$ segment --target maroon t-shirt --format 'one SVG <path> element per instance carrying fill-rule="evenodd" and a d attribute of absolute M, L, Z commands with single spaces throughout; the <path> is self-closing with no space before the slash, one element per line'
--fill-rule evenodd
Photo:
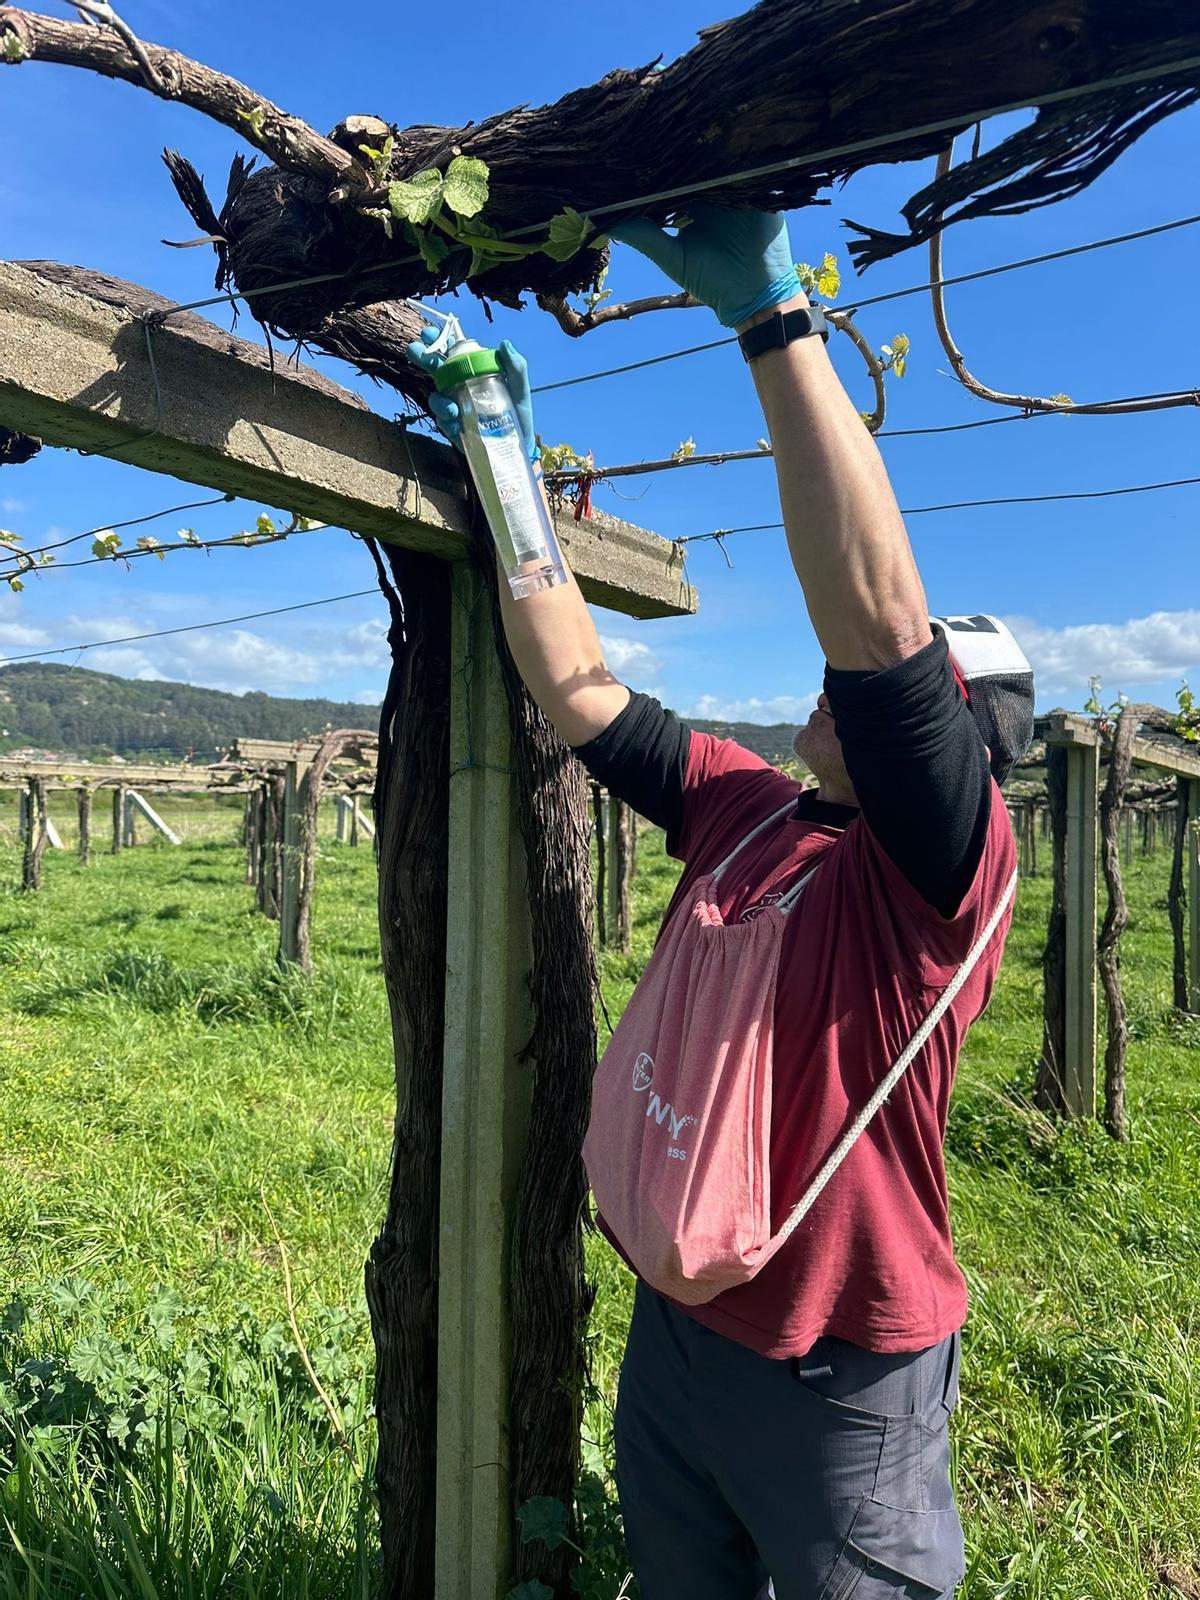
<path fill-rule="evenodd" d="M 925 902 L 884 852 L 862 816 L 840 829 L 789 815 L 748 844 L 721 878 L 718 903 L 726 923 L 753 916 L 814 864 L 821 864 L 789 917 L 784 937 L 776 1001 L 771 1156 L 773 1228 L 778 1228 L 953 975 L 994 909 L 1015 866 L 1015 848 L 1005 805 L 996 790 L 975 876 L 952 917 Z M 699 1321 L 769 1357 L 801 1355 L 823 1334 L 839 1337 L 880 1352 L 915 1350 L 935 1343 L 963 1325 L 968 1295 L 952 1245 L 942 1145 L 956 1062 L 966 1031 L 988 1003 L 1009 923 L 1008 915 L 930 1040 L 792 1236 L 755 1279 L 687 1312 Z M 732 741 L 691 732 L 679 830 L 670 843 L 686 866 L 667 915 L 687 906 L 696 879 L 711 871 L 754 827 L 800 793 L 799 785 Z"/>

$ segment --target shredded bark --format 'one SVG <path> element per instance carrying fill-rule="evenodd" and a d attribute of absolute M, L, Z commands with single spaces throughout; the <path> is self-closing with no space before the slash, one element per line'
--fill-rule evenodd
<path fill-rule="evenodd" d="M 450 567 L 436 558 L 368 541 L 392 615 L 389 639 L 393 663 L 381 712 L 374 807 L 379 878 L 378 902 L 382 962 L 391 1015 L 397 1093 L 387 1213 L 366 1265 L 366 1289 L 376 1353 L 375 1406 L 378 1428 L 376 1472 L 383 1560 L 381 1591 L 386 1600 L 427 1600 L 433 1591 L 437 1363 L 437 1268 L 447 900 L 450 666 Z"/>

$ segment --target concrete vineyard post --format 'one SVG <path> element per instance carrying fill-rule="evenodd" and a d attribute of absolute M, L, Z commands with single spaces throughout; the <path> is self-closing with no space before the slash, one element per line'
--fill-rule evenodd
<path fill-rule="evenodd" d="M 511 1515 L 508 1480 L 508 1294 L 510 1217 L 527 1121 L 529 1071 L 517 1058 L 532 1026 L 527 983 L 531 949 L 524 867 L 511 765 L 508 711 L 482 581 L 468 564 L 459 563 L 452 582 L 449 862 L 439 1255 L 438 1329 L 436 1594 L 439 1600 L 495 1600 L 510 1567 Z"/>

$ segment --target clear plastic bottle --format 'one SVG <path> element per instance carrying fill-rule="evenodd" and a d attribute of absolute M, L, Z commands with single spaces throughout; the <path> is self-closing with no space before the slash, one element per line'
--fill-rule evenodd
<path fill-rule="evenodd" d="M 435 376 L 438 391 L 458 403 L 464 452 L 514 597 L 518 599 L 567 581 L 551 518 L 528 455 L 517 415 L 495 351 L 465 339 L 454 344 Z"/>

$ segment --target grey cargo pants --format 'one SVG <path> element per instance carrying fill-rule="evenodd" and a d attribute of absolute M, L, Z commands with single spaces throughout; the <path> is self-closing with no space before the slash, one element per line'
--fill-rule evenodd
<path fill-rule="evenodd" d="M 948 1420 L 958 1395 L 959 1335 L 919 1352 L 883 1356 L 837 1339 L 823 1338 L 801 1359 L 770 1360 L 702 1326 L 640 1283 L 621 1376 L 616 1418 L 617 1481 L 631 1561 L 643 1600 L 753 1600 L 770 1591 L 780 1600 L 949 1600 L 964 1570 L 962 1531 L 949 1479 Z"/>

